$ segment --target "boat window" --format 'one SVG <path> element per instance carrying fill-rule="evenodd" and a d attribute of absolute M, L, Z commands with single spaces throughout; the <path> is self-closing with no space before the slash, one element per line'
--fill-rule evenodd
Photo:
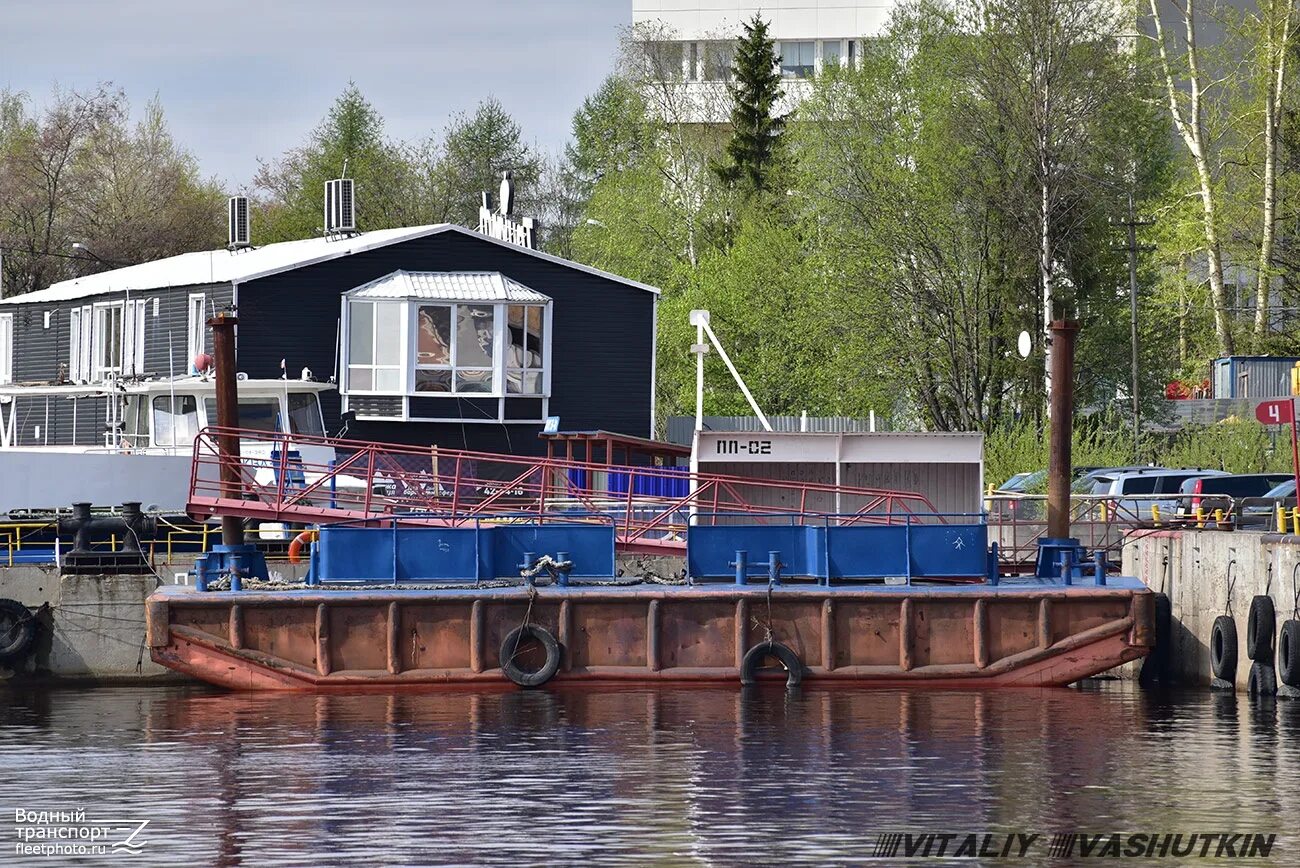
<path fill-rule="evenodd" d="M 134 447 L 147 446 L 149 439 L 148 409 L 145 397 L 140 395 L 130 395 L 125 398 L 124 419 L 124 434 L 129 444 Z"/>
<path fill-rule="evenodd" d="M 197 403 L 195 397 L 190 395 L 160 395 L 154 397 L 152 419 L 155 445 L 164 446 L 188 446 L 193 442 L 198 430 Z"/>
<path fill-rule="evenodd" d="M 291 433 L 315 436 L 324 436 L 324 429 L 318 396 L 310 393 L 292 393 L 288 395 L 289 416 Z"/>
<path fill-rule="evenodd" d="M 280 418 L 280 403 L 277 397 L 267 397 L 263 398 L 245 398 L 239 402 L 239 428 L 277 434 L 283 430 Z M 217 414 L 215 397 L 205 398 L 205 409 L 209 425 L 217 425 Z"/>

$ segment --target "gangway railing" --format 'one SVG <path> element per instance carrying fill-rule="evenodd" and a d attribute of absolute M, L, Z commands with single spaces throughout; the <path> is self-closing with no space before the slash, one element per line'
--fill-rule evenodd
<path fill-rule="evenodd" d="M 613 518 L 619 549 L 649 552 L 684 549 L 688 524 L 696 513 L 743 513 L 747 522 L 769 520 L 787 524 L 791 513 L 813 516 L 835 515 L 837 523 L 899 523 L 907 516 L 937 516 L 938 510 L 920 493 L 690 472 L 683 468 L 655 466 L 621 466 L 466 451 L 213 427 L 202 430 L 195 440 L 187 511 L 196 518 L 219 514 L 303 524 L 375 517 L 398 517 L 405 523 L 455 525 L 480 519 L 516 521 L 522 512 L 536 522 L 574 519 L 577 514 Z M 218 436 L 233 433 L 242 447 L 235 469 L 236 483 L 222 481 Z M 721 515 L 709 521 L 727 522 Z"/>

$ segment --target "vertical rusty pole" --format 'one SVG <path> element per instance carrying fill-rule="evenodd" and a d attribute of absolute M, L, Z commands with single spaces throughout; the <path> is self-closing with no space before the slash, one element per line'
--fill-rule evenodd
<path fill-rule="evenodd" d="M 223 499 L 239 500 L 241 487 L 239 470 L 240 452 L 238 433 L 234 433 L 239 424 L 235 338 L 236 316 L 230 312 L 219 312 L 206 322 L 213 331 L 217 424 L 221 431 L 216 438 L 221 472 L 221 495 Z M 244 522 L 240 516 L 222 515 L 222 545 L 239 546 L 244 545 Z"/>
<path fill-rule="evenodd" d="M 1074 364 L 1075 341 L 1079 326 L 1077 322 L 1061 320 L 1052 323 L 1052 377 L 1047 512 L 1047 538 L 1064 539 L 1070 537 L 1071 440 L 1073 415 Z"/>

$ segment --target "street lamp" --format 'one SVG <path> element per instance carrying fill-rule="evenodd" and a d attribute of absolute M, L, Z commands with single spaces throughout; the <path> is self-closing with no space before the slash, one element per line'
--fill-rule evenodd
<path fill-rule="evenodd" d="M 130 264 L 125 262 L 105 259 L 98 255 L 85 244 L 79 241 L 74 241 L 71 245 L 72 250 L 76 251 L 80 256 L 74 254 L 73 258 L 80 258 L 83 256 L 87 256 L 101 263 L 108 265 L 125 265 Z"/>

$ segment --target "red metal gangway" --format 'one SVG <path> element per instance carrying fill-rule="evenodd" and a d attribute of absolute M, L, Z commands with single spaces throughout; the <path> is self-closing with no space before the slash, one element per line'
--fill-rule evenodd
<path fill-rule="evenodd" d="M 669 553 L 684 550 L 686 529 L 691 522 L 726 522 L 728 514 L 743 513 L 746 521 L 761 520 L 784 524 L 810 517 L 836 516 L 839 523 L 890 523 L 921 520 L 944 521 L 932 504 L 918 493 L 687 472 L 686 468 L 611 465 L 425 447 L 396 445 L 213 427 L 196 436 L 187 510 L 195 519 L 219 514 L 303 524 L 392 517 L 406 523 L 456 525 L 480 520 L 583 521 L 615 522 L 617 547 L 626 551 Z M 239 484 L 222 483 L 218 435 L 237 435 L 242 455 L 235 468 Z"/>

